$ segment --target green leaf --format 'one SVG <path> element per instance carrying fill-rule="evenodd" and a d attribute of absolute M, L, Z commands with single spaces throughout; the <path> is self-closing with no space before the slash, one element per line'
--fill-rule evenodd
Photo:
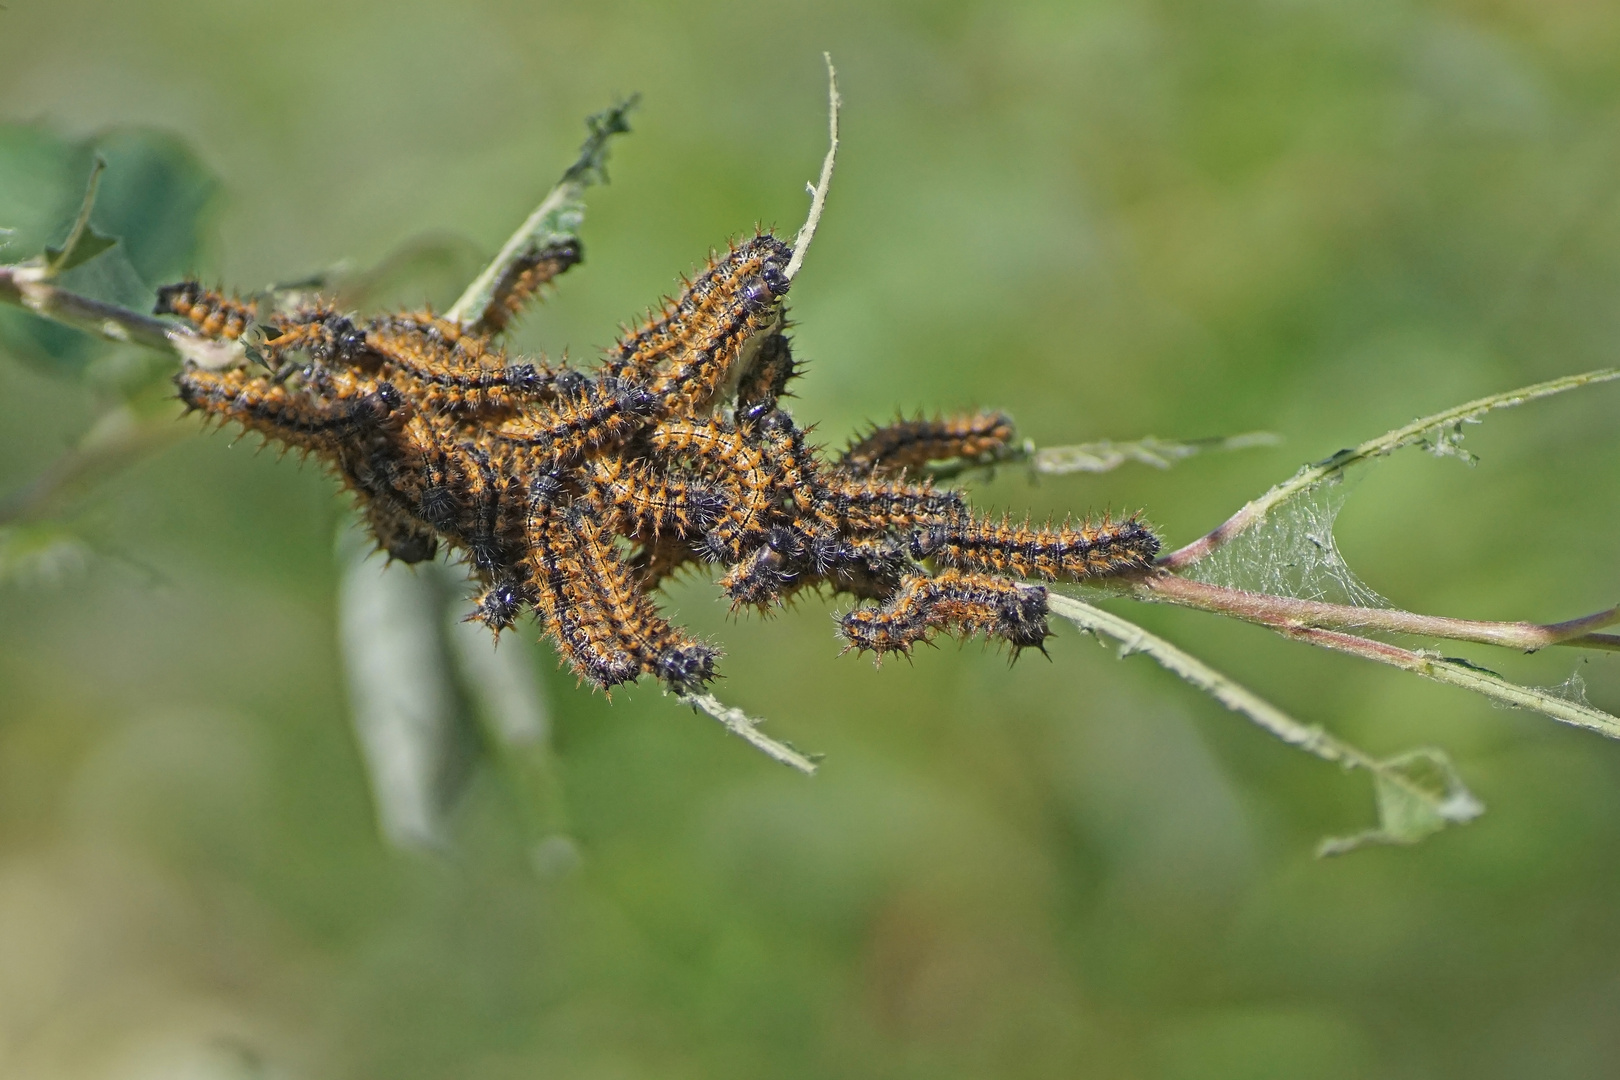
<path fill-rule="evenodd" d="M 114 131 L 86 140 L 69 140 L 40 125 L 0 124 L 0 223 L 10 231 L 3 251 L 6 261 L 20 262 L 36 256 L 58 260 L 62 283 L 83 295 L 142 310 L 151 307 L 155 286 L 196 272 L 210 207 L 219 188 L 216 179 L 181 141 L 168 134 L 138 129 Z M 76 377 L 115 346 L 18 309 L 0 309 L 0 350 L 57 375 Z M 98 158 L 106 162 L 87 218 L 86 179 Z"/>
<path fill-rule="evenodd" d="M 46 246 L 46 272 L 48 277 L 54 277 L 92 259 L 117 243 L 117 238 L 103 235 L 90 226 L 90 220 L 95 204 L 101 176 L 106 167 L 106 160 L 98 153 L 94 158 L 79 211 L 72 223 L 67 237 L 60 246 Z"/>
<path fill-rule="evenodd" d="M 1374 764 L 1373 768 L 1379 827 L 1349 836 L 1325 839 L 1318 848 L 1319 856 L 1336 856 L 1370 845 L 1410 845 L 1453 825 L 1466 824 L 1484 813 L 1484 806 L 1467 788 L 1449 757 L 1443 751 L 1424 747 Z"/>

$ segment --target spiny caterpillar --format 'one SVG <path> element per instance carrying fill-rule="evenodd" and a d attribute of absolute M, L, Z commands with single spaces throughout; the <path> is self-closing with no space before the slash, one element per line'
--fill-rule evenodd
<path fill-rule="evenodd" d="M 1048 633 L 1046 588 L 1014 579 L 1077 580 L 1146 572 L 1159 550 L 1158 539 L 1136 517 L 1052 528 L 980 519 L 956 490 L 937 489 L 917 472 L 932 461 L 992 462 L 1014 442 L 1013 422 L 1002 412 L 899 421 L 865 433 L 834 460 L 822 456 L 780 401 L 799 369 L 784 329 L 790 247 L 762 231 L 713 257 L 673 300 L 623 335 L 594 372 L 509 357 L 494 339 L 544 286 L 582 259 L 577 241 L 546 248 L 508 271 L 476 329 L 424 312 L 382 313 L 363 322 L 319 303 L 267 314 L 252 335 L 258 369 L 208 370 L 189 364 L 175 378 L 185 406 L 321 459 L 354 494 L 380 547 L 404 563 L 432 558 L 441 543 L 462 555 L 480 590 L 471 615 L 497 634 L 531 611 L 580 679 L 605 689 L 649 674 L 677 691 L 694 691 L 714 677 L 718 650 L 666 622 L 653 599 L 660 584 L 684 565 L 717 564 L 733 608 L 774 609 L 805 588 L 850 594 L 859 602 L 838 624 L 847 649 L 901 654 L 938 633 L 983 635 L 1019 649 L 1041 646 Z M 215 340 L 244 338 L 258 319 L 253 306 L 185 281 L 160 291 L 158 313 L 178 315 Z"/>

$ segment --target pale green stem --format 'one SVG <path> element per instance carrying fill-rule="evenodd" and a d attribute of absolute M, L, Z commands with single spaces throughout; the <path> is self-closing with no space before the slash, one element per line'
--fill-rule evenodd
<path fill-rule="evenodd" d="M 1048 592 L 1048 609 L 1087 631 L 1114 639 L 1121 644 L 1121 656 L 1141 652 L 1175 675 L 1284 742 L 1325 760 L 1350 768 L 1361 768 L 1375 774 L 1382 780 L 1427 801 L 1433 795 L 1415 784 L 1406 774 L 1353 745 L 1326 733 L 1320 727 L 1305 725 L 1235 681 L 1181 649 L 1132 622 L 1070 596 Z"/>
<path fill-rule="evenodd" d="M 808 775 L 814 775 L 818 769 L 813 759 L 790 746 L 764 735 L 757 727 L 764 721 L 749 716 L 740 709 L 727 706 L 712 694 L 681 694 L 678 699 L 718 721 L 731 733 L 741 738 L 774 760 Z"/>
<path fill-rule="evenodd" d="M 799 272 L 822 215 L 833 174 L 839 142 L 839 115 L 842 102 L 836 83 L 836 72 L 829 53 L 824 53 L 829 82 L 829 147 L 824 159 L 818 182 L 808 188 L 812 201 L 807 218 L 795 238 L 793 254 L 784 275 L 791 281 Z"/>
<path fill-rule="evenodd" d="M 1275 445 L 1281 442 L 1280 436 L 1267 432 L 1252 432 L 1233 436 L 1177 441 L 1162 440 L 1152 436 L 1130 441 L 1101 440 L 1088 443 L 1039 448 L 1028 439 L 980 459 L 960 459 L 928 464 L 923 471 L 934 480 L 947 480 L 969 472 L 1006 465 L 1028 463 L 1035 475 L 1064 475 L 1078 472 L 1106 473 L 1129 461 L 1167 470 L 1180 460 L 1203 453 L 1228 451 Z"/>
<path fill-rule="evenodd" d="M 1177 572 L 1197 562 L 1264 519 L 1272 509 L 1334 477 L 1351 464 L 1388 454 L 1402 447 L 1421 441 L 1430 433 L 1461 424 L 1495 409 L 1515 406 L 1584 386 L 1620 378 L 1620 367 L 1612 367 L 1552 380 L 1472 401 L 1423 418 L 1350 449 L 1340 451 L 1324 461 L 1306 467 L 1246 505 L 1212 532 L 1159 560 L 1160 567 Z"/>
<path fill-rule="evenodd" d="M 1491 672 L 1454 659 L 1406 650 L 1389 644 L 1331 630 L 1295 627 L 1273 627 L 1286 636 L 1315 645 L 1391 665 L 1442 683 L 1461 687 L 1512 707 L 1530 709 L 1562 722 L 1597 732 L 1607 737 L 1620 739 L 1620 718 L 1545 690 L 1512 683 Z"/>

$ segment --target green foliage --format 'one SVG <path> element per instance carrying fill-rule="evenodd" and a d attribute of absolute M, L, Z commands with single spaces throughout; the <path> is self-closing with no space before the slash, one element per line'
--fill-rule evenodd
<path fill-rule="evenodd" d="M 82 140 L 67 139 L 40 125 L 0 124 L 0 223 L 10 230 L 0 261 L 17 262 L 41 253 L 51 276 L 79 294 L 144 311 L 150 308 L 156 286 L 195 272 L 210 225 L 209 213 L 218 189 L 217 180 L 181 139 L 167 133 L 125 129 Z M 77 375 L 110 348 L 105 343 L 14 309 L 0 309 L 0 346 L 58 375 Z"/>

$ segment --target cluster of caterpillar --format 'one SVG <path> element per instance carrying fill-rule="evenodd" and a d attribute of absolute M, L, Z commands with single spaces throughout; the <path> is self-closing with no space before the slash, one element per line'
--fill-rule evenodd
<path fill-rule="evenodd" d="M 175 379 L 186 406 L 322 460 L 353 491 L 380 546 L 401 562 L 431 559 L 442 544 L 461 555 L 480 588 L 470 616 L 498 634 L 531 611 L 580 679 L 604 689 L 649 675 L 680 691 L 696 690 L 713 677 L 719 650 L 673 626 L 659 613 L 655 591 L 682 566 L 712 564 L 733 607 L 777 608 L 802 589 L 824 589 L 858 598 L 838 624 L 847 649 L 899 654 L 939 633 L 987 636 L 1019 649 L 1041 646 L 1047 634 L 1045 586 L 1017 579 L 1079 580 L 1147 571 L 1159 542 L 1137 518 L 1040 528 L 978 518 L 960 493 L 907 475 L 934 461 L 991 462 L 1004 455 L 1016 435 L 1011 419 L 999 412 L 897 422 L 866 432 L 836 458 L 824 457 L 781 403 L 799 370 L 785 326 L 789 245 L 762 231 L 712 258 L 675 298 L 623 335 L 594 372 L 507 357 L 496 337 L 543 287 L 581 260 L 577 243 L 536 250 L 510 268 L 477 320 L 464 325 L 425 311 L 381 314 L 364 321 L 319 303 L 264 317 L 253 366 L 215 372 L 188 365 Z M 256 323 L 253 306 L 185 281 L 161 291 L 157 311 L 186 319 L 209 338 L 239 339 Z"/>

